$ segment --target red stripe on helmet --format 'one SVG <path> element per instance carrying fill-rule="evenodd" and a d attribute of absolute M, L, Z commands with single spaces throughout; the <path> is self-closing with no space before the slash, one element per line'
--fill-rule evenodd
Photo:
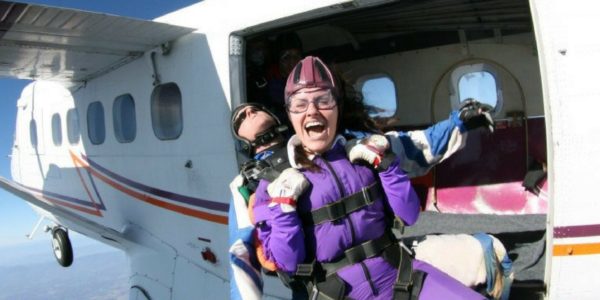
<path fill-rule="evenodd" d="M 286 101 L 293 94 L 304 88 L 316 88 L 331 89 L 336 95 L 336 85 L 330 69 L 317 57 L 311 56 L 307 56 L 296 65 L 288 77 L 285 89 L 285 97 Z"/>

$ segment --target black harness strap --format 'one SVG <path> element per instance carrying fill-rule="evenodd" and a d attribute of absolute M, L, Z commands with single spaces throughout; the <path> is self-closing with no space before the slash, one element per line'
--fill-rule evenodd
<path fill-rule="evenodd" d="M 333 222 L 342 218 L 353 212 L 361 209 L 372 204 L 375 200 L 380 198 L 381 190 L 379 183 L 377 182 L 367 187 L 363 188 L 358 192 L 340 199 L 339 200 L 307 213 L 301 214 L 300 216 L 305 226 L 316 225 L 326 222 Z"/>
<path fill-rule="evenodd" d="M 330 263 L 319 263 L 314 260 L 310 263 L 298 264 L 297 269 L 293 277 L 281 272 L 278 274 L 281 280 L 289 287 L 298 286 L 298 282 L 303 281 L 310 296 L 310 299 L 326 299 L 331 300 L 348 299 L 344 297 L 345 291 L 345 284 L 339 277 L 336 272 L 341 268 L 359 263 L 369 258 L 379 256 L 388 249 L 392 249 L 397 242 L 391 232 L 387 232 L 379 238 L 367 241 L 361 244 L 348 249 L 344 253 L 341 257 L 334 262 Z"/>
<path fill-rule="evenodd" d="M 317 283 L 313 287 L 308 293 L 311 300 L 346 300 L 351 299 L 344 296 L 346 291 L 345 283 L 343 281 L 337 274 L 335 274 L 327 277 L 325 281 Z"/>
<path fill-rule="evenodd" d="M 271 182 L 277 178 L 285 169 L 291 167 L 288 159 L 287 148 L 285 147 L 280 147 L 274 150 L 273 154 L 264 160 L 268 163 L 268 167 L 262 169 L 257 178 L 268 180 L 267 181 Z"/>
<path fill-rule="evenodd" d="M 365 242 L 361 244 L 345 250 L 342 256 L 334 262 L 328 263 L 321 263 L 322 269 L 326 272 L 326 276 L 336 273 L 340 269 L 363 261 L 366 259 L 381 255 L 383 251 L 389 247 L 394 245 L 397 241 L 387 233 L 384 233 L 381 237 Z"/>
<path fill-rule="evenodd" d="M 362 262 L 366 259 L 374 257 L 380 256 L 392 266 L 398 266 L 398 273 L 393 287 L 395 300 L 417 300 L 421 290 L 426 274 L 425 272 L 412 270 L 412 258 L 406 249 L 403 248 L 395 238 L 392 233 L 388 231 L 380 237 L 363 243 L 346 250 L 342 256 L 334 262 L 328 263 L 321 263 L 314 261 L 310 263 L 303 264 L 299 264 L 294 276 L 279 273 L 280 277 L 288 287 L 299 286 L 299 282 L 303 282 L 311 299 L 322 300 L 333 300 L 348 299 L 344 296 L 345 290 L 345 285 L 337 275 L 337 271 L 347 266 Z"/>
<path fill-rule="evenodd" d="M 241 173 L 246 181 L 246 186 L 251 193 L 255 192 L 261 179 L 264 179 L 270 182 L 274 180 L 287 168 L 291 167 L 287 155 L 287 151 L 286 147 L 280 146 L 274 146 L 273 153 L 272 155 L 262 160 L 253 159 L 244 163 L 241 167 Z"/>
<path fill-rule="evenodd" d="M 426 274 L 419 270 L 415 271 L 412 267 L 412 258 L 406 249 L 398 244 L 394 246 L 394 251 L 386 251 L 383 256 L 388 263 L 398 266 L 398 273 L 393 287 L 394 293 L 393 300 L 417 300 L 422 288 L 422 284 L 425 278 Z"/>

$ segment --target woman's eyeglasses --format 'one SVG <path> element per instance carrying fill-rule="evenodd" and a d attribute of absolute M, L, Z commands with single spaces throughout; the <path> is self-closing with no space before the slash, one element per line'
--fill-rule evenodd
<path fill-rule="evenodd" d="M 292 95 L 287 102 L 287 110 L 291 113 L 303 113 L 307 111 L 310 104 L 313 103 L 317 109 L 322 110 L 328 110 L 333 109 L 336 105 L 336 101 L 330 91 L 329 93 L 322 95 L 311 100 L 304 98 L 302 94 L 298 95 Z"/>

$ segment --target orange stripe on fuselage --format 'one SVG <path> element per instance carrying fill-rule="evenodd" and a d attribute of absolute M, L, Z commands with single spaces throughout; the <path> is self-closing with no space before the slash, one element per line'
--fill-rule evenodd
<path fill-rule="evenodd" d="M 584 243 L 580 244 L 575 244 L 553 245 L 553 256 L 566 256 L 583 255 L 600 254 L 600 243 Z"/>
<path fill-rule="evenodd" d="M 226 225 L 228 224 L 228 220 L 227 216 L 216 215 L 188 208 L 163 201 L 127 188 L 117 183 L 93 169 L 79 158 L 80 157 L 74 156 L 72 157 L 79 162 L 81 166 L 93 174 L 93 175 L 114 188 L 124 193 L 147 203 L 183 214 L 213 222 Z"/>
<path fill-rule="evenodd" d="M 82 184 L 90 200 L 98 213 L 98 214 L 102 215 L 101 214 L 100 210 L 86 184 L 80 171 L 77 158 L 71 151 L 70 153 L 71 157 L 76 170 Z"/>
<path fill-rule="evenodd" d="M 102 217 L 102 214 L 98 211 L 85 208 L 60 200 L 52 198 L 42 195 L 41 197 L 47 201 L 76 210 L 94 215 L 101 217 Z"/>

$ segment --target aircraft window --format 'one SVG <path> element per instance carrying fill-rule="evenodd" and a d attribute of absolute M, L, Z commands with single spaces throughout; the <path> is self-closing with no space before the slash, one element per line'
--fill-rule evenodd
<path fill-rule="evenodd" d="M 381 74 L 377 75 L 372 75 L 364 77 L 358 81 L 361 93 L 364 98 L 364 103 L 370 108 L 369 113 L 371 117 L 378 118 L 385 118 L 393 116 L 396 111 L 396 92 L 394 83 L 389 76 Z"/>
<path fill-rule="evenodd" d="M 77 144 L 79 141 L 80 134 L 80 130 L 79 119 L 77 111 L 75 108 L 72 108 L 67 111 L 66 117 L 67 125 L 67 133 L 68 139 L 71 144 Z"/>
<path fill-rule="evenodd" d="M 134 140 L 136 135 L 136 124 L 135 105 L 134 100 L 130 94 L 124 94 L 116 98 L 113 104 L 113 123 L 115 135 L 116 139 L 121 143 L 126 143 L 130 142 Z"/>
<path fill-rule="evenodd" d="M 472 98 L 492 106 L 494 112 L 498 112 L 501 108 L 502 98 L 500 83 L 492 66 L 484 63 L 477 63 L 479 64 L 465 65 L 461 66 L 455 69 L 452 74 L 451 79 L 452 90 L 455 91 L 451 96 L 452 108 L 457 109 L 464 100 Z"/>
<path fill-rule="evenodd" d="M 52 136 L 53 142 L 55 146 L 60 146 L 62 143 L 62 136 L 61 119 L 59 113 L 54 113 L 51 120 L 52 124 Z"/>
<path fill-rule="evenodd" d="M 164 140 L 170 140 L 177 139 L 180 135 L 183 129 L 181 93 L 178 87 L 175 83 L 167 83 L 155 87 L 152 93 L 151 100 L 151 114 L 153 130 L 157 138 Z"/>
<path fill-rule="evenodd" d="M 88 133 L 90 141 L 95 145 L 98 145 L 103 143 L 105 139 L 105 130 L 104 111 L 102 103 L 98 101 L 90 103 L 88 107 L 87 113 L 87 117 Z"/>
<path fill-rule="evenodd" d="M 31 145 L 35 148 L 36 148 L 38 144 L 37 133 L 37 127 L 36 123 L 34 119 L 33 118 L 30 122 L 29 126 L 30 132 L 30 139 Z"/>

